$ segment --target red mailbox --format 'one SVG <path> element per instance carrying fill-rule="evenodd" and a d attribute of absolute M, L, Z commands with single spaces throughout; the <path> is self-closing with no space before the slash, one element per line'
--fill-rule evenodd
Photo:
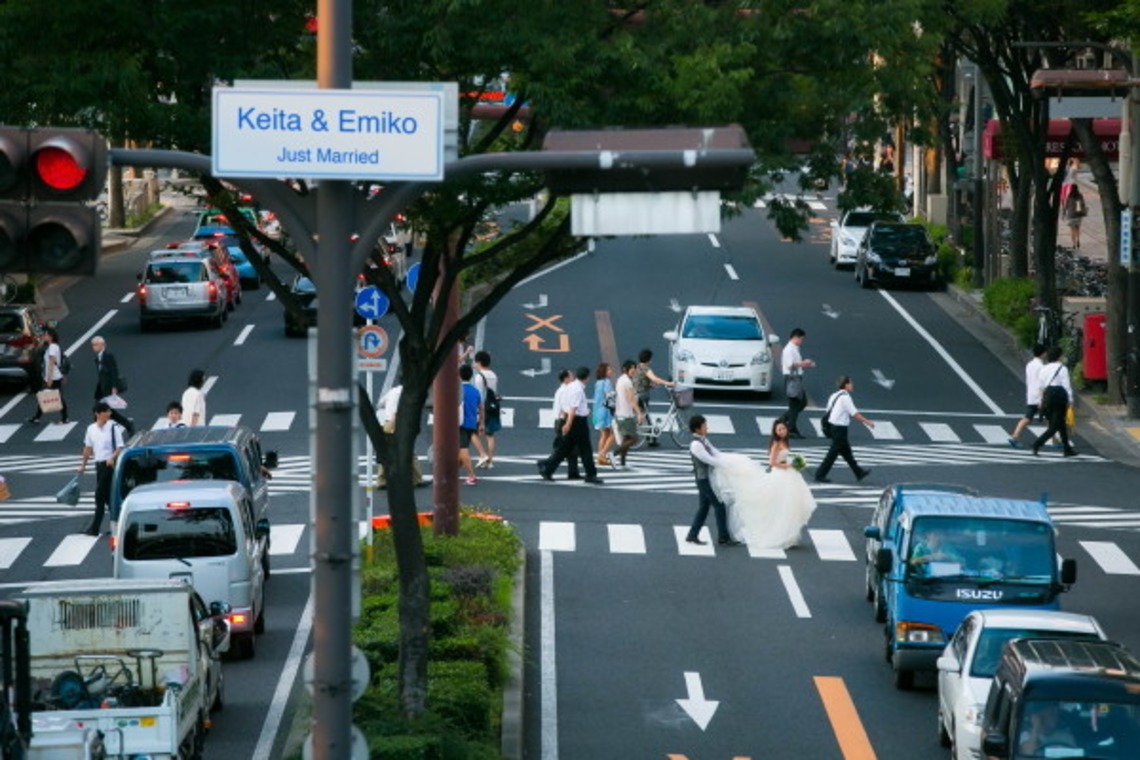
<path fill-rule="evenodd" d="M 1107 380 L 1105 335 L 1106 331 L 1106 314 L 1087 314 L 1084 318 L 1084 323 L 1082 343 L 1083 373 L 1085 379 L 1092 380 Z"/>

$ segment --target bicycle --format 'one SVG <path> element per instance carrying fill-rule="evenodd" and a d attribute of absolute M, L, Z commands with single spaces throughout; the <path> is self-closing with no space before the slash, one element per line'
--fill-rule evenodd
<path fill-rule="evenodd" d="M 668 433 L 675 445 L 681 448 L 688 448 L 693 436 L 689 428 L 690 411 L 693 404 L 693 388 L 666 388 L 671 402 L 664 416 L 654 416 L 647 411 L 645 421 L 638 425 L 638 439 L 630 448 L 634 450 L 642 449 L 652 441 L 658 441 L 662 435 Z"/>
<path fill-rule="evenodd" d="M 1038 316 L 1038 323 L 1036 335 L 1036 343 L 1046 346 L 1059 345 L 1062 349 L 1069 365 L 1072 366 L 1082 358 L 1082 330 L 1078 323 L 1078 313 L 1070 313 L 1059 319 L 1053 309 L 1047 306 L 1034 306 L 1033 310 Z"/>
<path fill-rule="evenodd" d="M 20 287 L 15 278 L 8 274 L 0 274 L 0 303 L 5 305 L 14 302 Z"/>

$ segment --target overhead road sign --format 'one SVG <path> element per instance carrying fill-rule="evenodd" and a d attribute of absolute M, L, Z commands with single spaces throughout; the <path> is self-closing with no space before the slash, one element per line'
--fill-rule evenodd
<path fill-rule="evenodd" d="M 440 181 L 444 171 L 442 92 L 400 92 L 371 90 L 242 88 L 216 87 L 213 92 L 213 134 L 212 173 L 219 177 L 289 177 L 307 179 Z"/>

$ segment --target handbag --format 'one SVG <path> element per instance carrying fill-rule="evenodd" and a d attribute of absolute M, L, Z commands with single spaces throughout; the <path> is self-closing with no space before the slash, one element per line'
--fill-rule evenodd
<path fill-rule="evenodd" d="M 49 413 L 60 412 L 62 408 L 61 392 L 57 389 L 43 389 L 36 393 L 37 402 L 42 413 Z"/>
<path fill-rule="evenodd" d="M 804 394 L 804 386 L 802 374 L 793 374 L 785 376 L 785 393 L 787 398 L 801 398 Z"/>
<path fill-rule="evenodd" d="M 75 506 L 78 504 L 80 496 L 79 476 L 76 475 L 62 488 L 58 491 L 55 497 L 57 503 Z"/>
<path fill-rule="evenodd" d="M 128 390 L 127 381 L 125 377 L 121 375 L 119 375 L 116 380 L 116 384 L 115 387 L 120 394 Z"/>
<path fill-rule="evenodd" d="M 1065 418 L 1067 427 L 1074 430 L 1076 423 L 1075 410 L 1073 406 L 1068 406 L 1066 413 L 1066 418 Z"/>

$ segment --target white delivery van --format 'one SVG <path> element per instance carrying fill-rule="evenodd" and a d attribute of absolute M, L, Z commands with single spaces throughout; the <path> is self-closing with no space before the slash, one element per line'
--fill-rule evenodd
<path fill-rule="evenodd" d="M 236 653 L 245 659 L 255 656 L 254 635 L 264 631 L 265 554 L 268 550 L 269 530 L 267 521 L 255 520 L 250 492 L 234 481 L 178 480 L 136 487 L 124 501 L 115 534 L 114 577 L 122 579 L 174 579 L 190 582 L 203 598 L 224 601 L 231 606 L 229 617 Z"/>

